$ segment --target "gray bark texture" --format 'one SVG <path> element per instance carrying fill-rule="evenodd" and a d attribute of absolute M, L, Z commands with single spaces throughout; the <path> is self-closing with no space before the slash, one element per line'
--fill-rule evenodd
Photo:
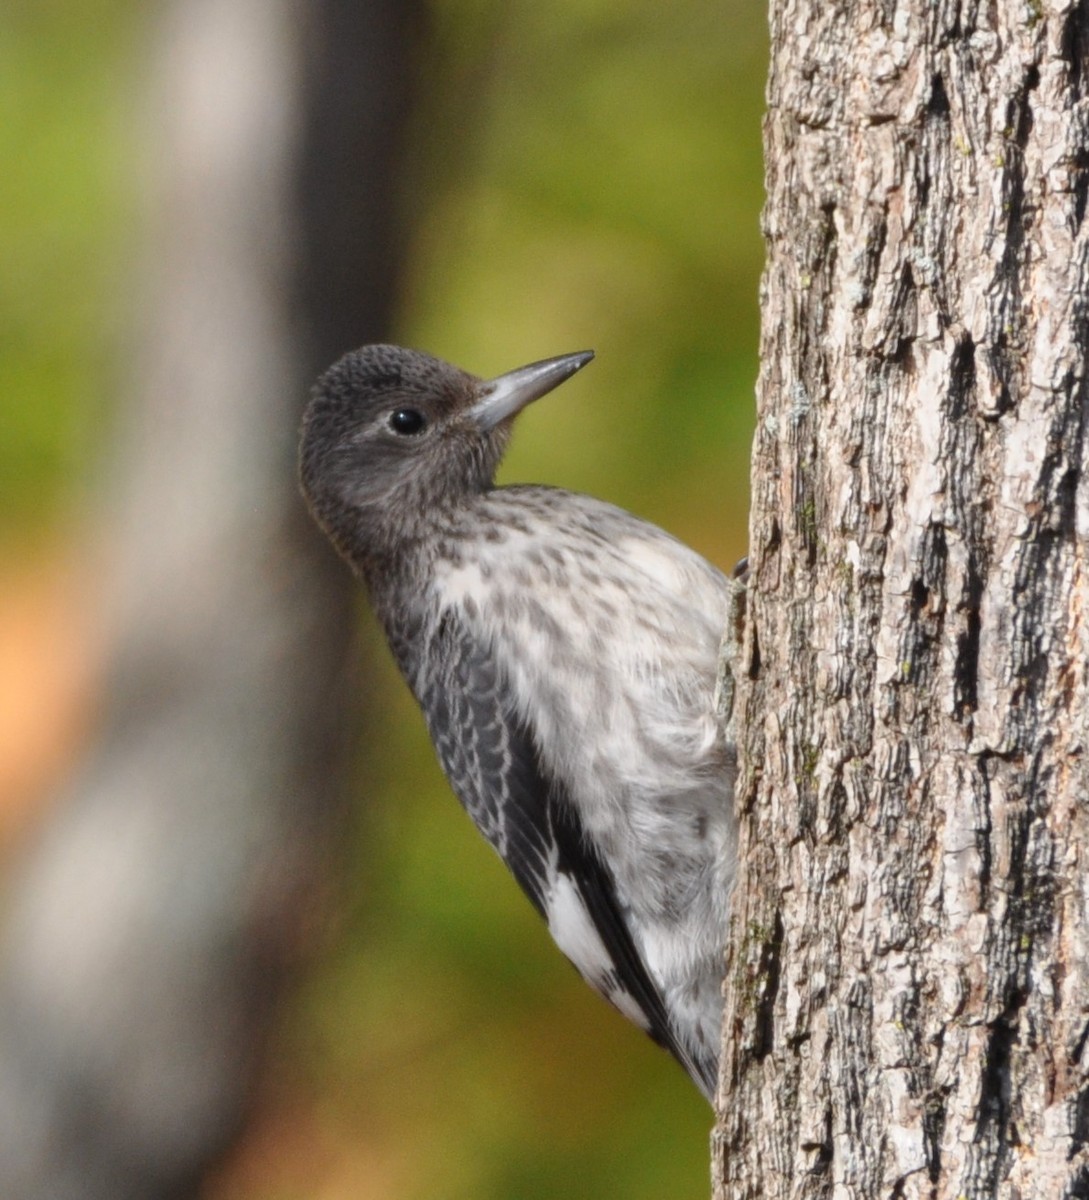
<path fill-rule="evenodd" d="M 305 513 L 295 480 L 297 430 L 310 381 L 333 357 L 359 342 L 387 337 L 403 240 L 394 217 L 418 26 L 416 4 L 403 1 L 192 0 L 163 7 L 153 40 L 146 124 L 155 192 L 147 304 L 133 394 L 121 412 L 111 460 L 119 486 L 104 538 L 113 641 L 99 739 L 8 888 L 0 970 L 0 1195 L 6 1200 L 150 1200 L 193 1195 L 205 1166 L 233 1139 L 246 1114 L 283 984 L 313 938 L 340 860 L 357 723 L 353 585 Z"/>
<path fill-rule="evenodd" d="M 1043 0 L 999 0 L 986 4 L 908 0 L 772 0 L 765 226 L 767 249 L 751 530 L 751 584 L 739 687 L 741 862 L 728 956 L 724 1057 L 713 1159 L 718 1200 L 821 1197 L 1045 1200 L 1089 1196 L 1089 472 L 1089 222 L 1089 5 Z"/>

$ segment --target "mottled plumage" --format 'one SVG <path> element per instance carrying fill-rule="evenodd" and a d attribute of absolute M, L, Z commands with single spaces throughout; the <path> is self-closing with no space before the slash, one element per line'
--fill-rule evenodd
<path fill-rule="evenodd" d="M 738 585 L 663 531 L 609 504 L 545 486 L 494 487 L 492 481 L 516 411 L 585 364 L 589 354 L 549 360 L 486 383 L 426 354 L 374 345 L 347 355 L 317 383 L 304 424 L 301 458 L 302 485 L 316 517 L 365 581 L 402 672 L 423 710 L 442 766 L 463 805 L 547 922 L 555 942 L 594 988 L 677 1057 L 708 1097 L 714 1088 L 721 1017 L 722 951 L 733 863 L 733 755 L 716 720 L 713 701 L 719 645 Z"/>

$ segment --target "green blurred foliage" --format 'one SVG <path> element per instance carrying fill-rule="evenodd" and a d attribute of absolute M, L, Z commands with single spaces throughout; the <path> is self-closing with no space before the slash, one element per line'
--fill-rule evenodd
<path fill-rule="evenodd" d="M 404 198 L 416 229 L 398 336 L 485 375 L 563 351 L 594 347 L 596 363 L 524 416 L 502 477 L 541 480 L 595 493 L 657 520 L 727 568 L 743 552 L 758 325 L 760 122 L 766 54 L 764 9 L 752 1 L 562 0 L 558 3 L 434 0 L 435 48 L 420 74 L 424 93 Z M 372 1194 L 265 1181 L 254 1197 L 368 1194 L 438 1200 L 533 1200 L 546 1197 L 698 1198 L 707 1195 L 709 1111 L 677 1066 L 586 989 L 448 793 L 416 713 L 367 618 L 376 670 L 370 678 L 359 821 L 343 937 L 301 990 L 284 1021 L 279 1081 L 312 1114 L 325 1144 L 379 1163 L 386 1185 Z M 136 56 L 144 10 L 127 0 L 99 2 L 92 16 L 73 0 L 9 3 L 0 27 L 0 194 L 1 528 L 41 527 L 66 508 L 92 454 L 121 361 L 130 249 L 124 233 L 135 207 L 128 110 L 139 85 Z"/>
<path fill-rule="evenodd" d="M 134 7 L 130 0 L 100 0 L 91 11 L 76 0 L 52 0 L 47 4 L 8 0 L 0 22 L 0 269 L 0 534 L 40 534 L 81 488 L 114 382 L 123 319 L 126 314 L 125 281 L 132 267 L 123 232 L 133 210 L 133 155 L 127 116 L 137 85 L 133 61 Z"/>
<path fill-rule="evenodd" d="M 549 7 L 516 0 L 473 8 L 474 21 L 464 24 L 464 4 L 437 5 L 439 63 L 421 119 L 421 152 L 409 197 L 419 205 L 420 234 L 402 322 L 407 339 L 483 374 L 570 349 L 594 348 L 599 356 L 591 370 L 524 416 L 503 477 L 535 478 L 601 494 L 674 528 L 711 557 L 743 552 L 758 323 L 756 295 L 762 252 L 757 223 L 762 194 L 760 131 L 766 46 L 763 8 L 749 1 L 727 5 L 698 0 L 668 7 L 645 0 L 571 0 Z"/>

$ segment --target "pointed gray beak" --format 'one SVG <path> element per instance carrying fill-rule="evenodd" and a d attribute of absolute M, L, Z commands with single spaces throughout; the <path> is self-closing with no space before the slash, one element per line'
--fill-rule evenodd
<path fill-rule="evenodd" d="M 468 411 L 468 415 L 485 431 L 489 431 L 506 419 L 515 415 L 533 401 L 551 391 L 594 358 L 594 351 L 584 351 L 536 362 L 507 373 L 482 384 L 477 401 Z"/>

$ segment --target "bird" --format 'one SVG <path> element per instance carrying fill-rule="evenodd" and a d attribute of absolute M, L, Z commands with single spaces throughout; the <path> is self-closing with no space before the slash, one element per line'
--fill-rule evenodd
<path fill-rule="evenodd" d="M 314 385 L 304 414 L 299 449 L 300 488 L 315 519 L 364 585 L 400 670 L 423 713 L 438 759 L 457 798 L 545 921 L 555 943 L 592 988 L 675 1057 L 711 1102 L 718 1068 L 726 928 L 738 846 L 733 805 L 736 747 L 715 703 L 723 635 L 744 586 L 656 525 L 597 498 L 545 485 L 495 485 L 495 475 L 518 413 L 588 364 L 593 351 L 561 355 L 486 380 L 421 351 L 377 343 L 344 354 Z"/>

